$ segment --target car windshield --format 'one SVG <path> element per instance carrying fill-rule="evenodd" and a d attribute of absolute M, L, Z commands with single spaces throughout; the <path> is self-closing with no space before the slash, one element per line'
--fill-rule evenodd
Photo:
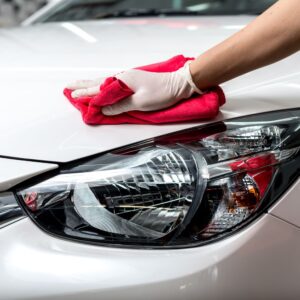
<path fill-rule="evenodd" d="M 127 17 L 150 16 L 158 16 L 162 17 L 166 16 L 189 15 L 229 15 L 252 14 L 260 14 L 277 0 L 150 0 L 66 0 L 62 0 L 55 5 L 45 14 L 39 18 L 38 22 L 74 21 L 79 20 L 91 20 L 108 18 Z"/>

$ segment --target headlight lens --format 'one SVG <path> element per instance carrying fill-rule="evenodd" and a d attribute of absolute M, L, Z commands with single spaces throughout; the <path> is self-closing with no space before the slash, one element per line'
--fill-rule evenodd
<path fill-rule="evenodd" d="M 18 196 L 31 217 L 45 230 L 57 235 L 78 240 L 122 245 L 177 246 L 193 245 L 214 240 L 235 231 L 255 217 L 280 196 L 299 175 L 300 119 L 300 110 L 278 112 L 238 119 L 183 131 L 112 152 L 63 170 L 56 176 L 30 187 L 20 190 Z M 282 178 L 288 176 L 288 181 Z"/>

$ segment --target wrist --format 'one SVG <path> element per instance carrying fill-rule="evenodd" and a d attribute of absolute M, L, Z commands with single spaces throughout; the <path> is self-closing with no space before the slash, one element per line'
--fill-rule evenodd
<path fill-rule="evenodd" d="M 190 69 L 190 65 L 192 61 L 189 61 L 185 63 L 185 64 L 182 68 L 178 70 L 180 76 L 185 82 L 185 84 L 184 85 L 189 89 L 191 94 L 195 93 L 202 94 L 203 94 L 203 91 L 197 87 L 197 86 L 194 82 Z"/>
<path fill-rule="evenodd" d="M 201 91 L 203 90 L 203 87 L 200 87 L 199 84 L 199 79 L 198 72 L 199 74 L 197 67 L 196 60 L 194 60 L 189 62 L 189 69 L 191 81 L 193 82 L 194 86 Z"/>

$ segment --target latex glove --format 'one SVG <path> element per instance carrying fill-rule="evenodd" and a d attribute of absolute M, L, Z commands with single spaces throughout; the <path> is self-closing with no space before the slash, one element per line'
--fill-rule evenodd
<path fill-rule="evenodd" d="M 113 105 L 103 107 L 102 110 L 103 114 L 108 115 L 115 115 L 134 110 L 147 111 L 159 110 L 173 105 L 181 100 L 190 98 L 193 93 L 202 93 L 193 82 L 189 68 L 189 61 L 184 67 L 174 72 L 157 73 L 133 69 L 119 74 L 115 76 L 127 85 L 130 89 L 134 91 L 133 95 Z M 103 79 L 98 79 L 93 81 L 89 80 L 78 81 L 68 86 L 68 88 L 74 90 L 71 97 L 76 98 L 86 96 L 93 96 L 98 94 Z"/>

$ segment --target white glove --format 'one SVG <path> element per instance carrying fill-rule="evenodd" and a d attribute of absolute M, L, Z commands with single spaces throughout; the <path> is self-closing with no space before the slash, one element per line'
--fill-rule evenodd
<path fill-rule="evenodd" d="M 102 112 L 106 115 L 115 115 L 134 110 L 147 111 L 159 110 L 173 105 L 179 101 L 185 99 L 190 98 L 193 93 L 203 93 L 195 85 L 192 79 L 189 68 L 189 62 L 180 69 L 174 72 L 157 73 L 133 69 L 116 75 L 116 77 L 126 84 L 130 89 L 134 91 L 133 95 L 113 105 L 109 106 L 103 107 Z M 76 98 L 84 96 L 93 96 L 98 94 L 103 79 L 99 79 L 93 81 L 89 80 L 79 81 L 69 85 L 68 88 L 73 90 L 72 97 Z"/>

